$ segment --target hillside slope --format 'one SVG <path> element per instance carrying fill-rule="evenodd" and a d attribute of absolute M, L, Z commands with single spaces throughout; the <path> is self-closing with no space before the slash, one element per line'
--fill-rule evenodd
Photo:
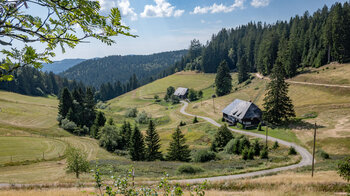
<path fill-rule="evenodd" d="M 44 63 L 43 66 L 43 68 L 41 70 L 44 72 L 51 72 L 51 71 L 56 74 L 58 74 L 69 69 L 70 68 L 86 60 L 87 59 L 66 59 L 59 61 L 55 61 L 51 64 Z"/>
<path fill-rule="evenodd" d="M 104 57 L 105 58 L 92 59 L 85 61 L 71 68 L 60 74 L 60 75 L 69 79 L 74 79 L 82 82 L 87 85 L 91 85 L 95 87 L 100 87 L 101 84 L 109 82 L 112 83 L 119 81 L 123 83 L 129 80 L 130 76 L 134 75 L 135 73 L 139 81 L 146 81 L 148 82 L 151 76 L 158 75 L 162 71 L 171 66 L 183 56 L 188 50 L 181 50 L 177 51 L 165 52 L 149 55 L 134 55 L 120 56 L 120 55 Z"/>

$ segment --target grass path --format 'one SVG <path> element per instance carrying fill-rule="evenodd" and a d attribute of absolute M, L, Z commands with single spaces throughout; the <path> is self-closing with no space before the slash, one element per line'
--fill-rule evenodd
<path fill-rule="evenodd" d="M 246 173 L 242 174 L 222 176 L 204 178 L 190 179 L 178 180 L 175 182 L 186 183 L 200 183 L 206 180 L 209 181 L 215 181 L 232 180 L 234 179 L 250 177 L 259 176 L 282 171 L 289 170 L 301 167 L 311 165 L 312 161 L 312 155 L 304 148 L 296 144 L 272 137 L 268 137 L 269 142 L 270 141 L 276 141 L 283 145 L 289 146 L 293 146 L 296 150 L 301 156 L 302 158 L 300 162 L 296 164 L 283 167 L 276 168 Z M 242 134 L 254 137 L 265 139 L 265 136 L 260 134 L 249 132 L 229 128 L 231 131 Z M 202 116 L 198 116 L 196 117 L 201 118 L 207 121 L 215 126 L 220 127 L 221 125 L 214 120 L 210 118 Z M 185 110 L 187 108 L 188 104 L 187 102 L 183 101 L 181 102 L 184 104 L 180 111 L 183 114 L 189 116 L 194 117 L 195 115 L 187 113 Z"/>

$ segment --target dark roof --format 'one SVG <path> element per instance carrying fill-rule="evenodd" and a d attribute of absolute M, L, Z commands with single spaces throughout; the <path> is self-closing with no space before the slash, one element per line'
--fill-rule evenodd
<path fill-rule="evenodd" d="M 262 113 L 260 109 L 253 103 L 251 102 L 245 101 L 238 99 L 236 99 L 226 107 L 222 112 L 227 115 L 232 116 L 236 118 L 241 120 L 244 119 L 261 118 Z"/>
<path fill-rule="evenodd" d="M 183 96 L 187 93 L 188 89 L 188 88 L 179 87 L 179 89 L 178 87 L 174 93 L 175 96 Z"/>

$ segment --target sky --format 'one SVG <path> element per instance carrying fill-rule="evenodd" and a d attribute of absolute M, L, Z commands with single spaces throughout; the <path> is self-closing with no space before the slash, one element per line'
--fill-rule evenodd
<path fill-rule="evenodd" d="M 73 49 L 67 49 L 64 54 L 59 48 L 55 50 L 57 56 L 52 59 L 57 60 L 71 58 L 91 58 L 115 55 L 146 54 L 183 49 L 188 48 L 191 40 L 198 39 L 204 44 L 215 34 L 222 28 L 234 28 L 241 25 L 244 25 L 251 21 L 273 23 L 279 20 L 287 20 L 296 15 L 302 15 L 306 10 L 311 14 L 325 5 L 330 6 L 336 2 L 346 2 L 343 0 L 338 1 L 332 0 L 99 0 L 102 8 L 101 12 L 106 15 L 111 7 L 118 7 L 122 15 L 122 22 L 131 28 L 130 32 L 139 37 L 135 38 L 127 37 L 122 35 L 115 38 L 116 44 L 108 46 L 96 40 L 88 39 L 89 43 L 82 43 Z M 38 8 L 29 7 L 30 11 L 34 13 L 40 12 Z M 41 44 L 35 44 L 35 47 L 41 48 Z"/>

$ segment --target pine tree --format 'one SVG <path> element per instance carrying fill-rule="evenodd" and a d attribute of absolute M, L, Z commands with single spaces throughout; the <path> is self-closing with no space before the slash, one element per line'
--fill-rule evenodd
<path fill-rule="evenodd" d="M 88 126 L 86 127 L 91 127 L 96 117 L 96 104 L 95 102 L 93 93 L 91 88 L 87 88 L 86 93 L 84 100 L 84 119 L 81 121 L 85 122 L 82 124 Z"/>
<path fill-rule="evenodd" d="M 69 88 L 64 88 L 62 91 L 60 99 L 58 108 L 59 112 L 60 115 L 64 118 L 66 118 L 67 112 L 68 114 L 69 109 L 73 107 L 73 103 L 71 95 L 68 89 Z"/>
<path fill-rule="evenodd" d="M 168 149 L 167 159 L 173 161 L 183 161 L 187 162 L 190 161 L 190 153 L 189 146 L 185 144 L 186 142 L 186 138 L 185 140 L 184 135 L 178 127 L 172 135 L 172 140 Z"/>
<path fill-rule="evenodd" d="M 273 124 L 279 124 L 284 121 L 288 120 L 291 117 L 295 117 L 294 107 L 291 100 L 288 96 L 288 85 L 284 79 L 285 77 L 284 70 L 281 63 L 277 61 L 274 67 L 273 72 L 271 76 L 271 81 L 267 87 L 267 93 L 264 99 L 264 105 L 265 111 L 263 116 L 266 121 Z"/>
<path fill-rule="evenodd" d="M 241 83 L 245 81 L 249 78 L 248 71 L 248 66 L 249 66 L 248 64 L 246 55 L 243 55 L 240 59 L 237 66 L 238 66 L 238 82 Z"/>
<path fill-rule="evenodd" d="M 155 129 L 155 125 L 153 121 L 151 120 L 150 119 L 148 128 L 146 131 L 145 143 L 146 145 L 146 153 L 147 159 L 148 161 L 152 161 L 163 158 L 162 157 L 162 155 L 160 151 L 159 151 L 161 146 L 160 145 L 160 139 L 158 134 L 156 130 Z"/>
<path fill-rule="evenodd" d="M 106 120 L 105 116 L 103 112 L 99 111 L 94 122 L 94 124 L 95 124 L 99 127 L 103 127 L 105 125 L 106 121 Z"/>
<path fill-rule="evenodd" d="M 142 134 L 138 128 L 136 125 L 132 133 L 130 141 L 129 153 L 131 157 L 131 160 L 136 161 L 141 161 L 145 160 L 145 152 L 144 139 Z"/>
<path fill-rule="evenodd" d="M 217 70 L 216 79 L 215 78 L 216 89 L 216 93 L 218 96 L 222 96 L 230 93 L 232 88 L 232 79 L 230 74 L 230 70 L 228 66 L 226 61 L 222 61 Z"/>

